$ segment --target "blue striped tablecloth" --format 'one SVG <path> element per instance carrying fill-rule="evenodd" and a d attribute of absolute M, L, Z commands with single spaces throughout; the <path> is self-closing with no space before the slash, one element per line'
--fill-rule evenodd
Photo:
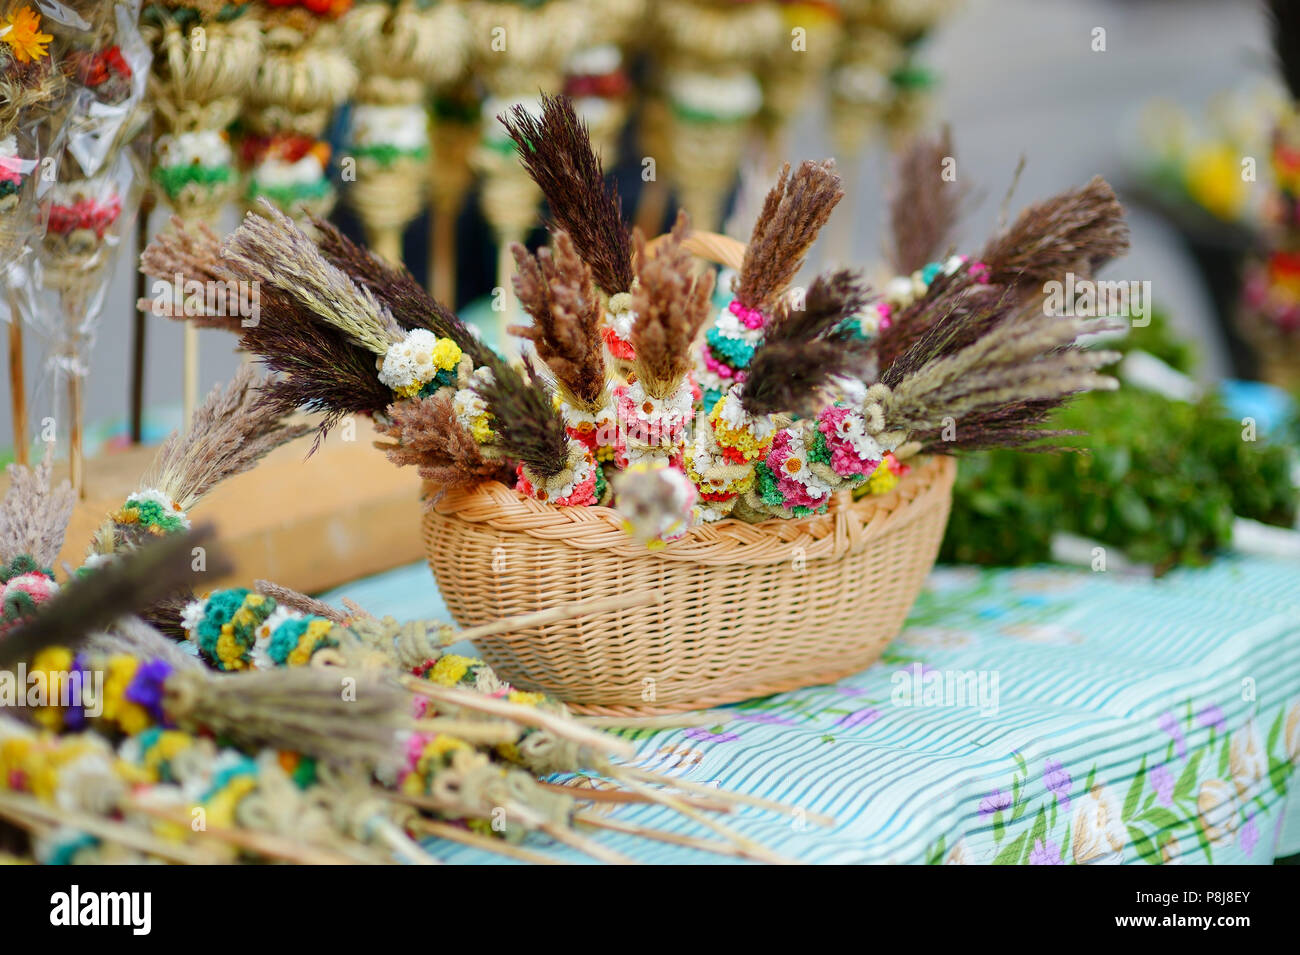
<path fill-rule="evenodd" d="M 1268 863 L 1276 856 L 1300 853 L 1300 642 L 1300 565 L 1227 557 L 1204 569 L 1181 570 L 1155 582 L 1055 568 L 1008 570 L 937 568 L 901 634 L 878 665 L 840 682 L 727 707 L 713 727 L 633 733 L 640 765 L 676 776 L 768 797 L 835 817 L 833 829 L 746 808 L 726 821 L 784 856 L 818 863 Z M 404 618 L 447 618 L 426 566 L 418 565 L 347 585 L 325 598 L 351 597 L 373 612 Z M 606 832 L 594 837 L 633 858 L 660 864 L 727 861 L 707 853 Z M 621 820 L 707 837 L 705 829 L 657 806 L 619 806 Z M 452 862 L 499 861 L 487 853 L 434 840 L 436 854 Z M 585 858 L 534 834 L 525 844 L 576 862 Z"/>

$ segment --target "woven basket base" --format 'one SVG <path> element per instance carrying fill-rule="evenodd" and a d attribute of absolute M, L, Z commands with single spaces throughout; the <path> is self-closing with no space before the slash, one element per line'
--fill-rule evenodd
<path fill-rule="evenodd" d="M 709 707 L 836 680 L 872 665 L 898 633 L 935 560 L 949 511 L 955 463 L 946 457 L 923 460 L 888 494 L 855 502 L 840 496 L 824 516 L 751 525 L 729 520 L 697 529 L 657 554 L 639 550 L 618 529 L 618 518 L 606 508 L 551 508 L 498 485 L 444 495 L 424 518 L 429 563 L 452 615 L 462 627 L 575 601 L 657 588 L 665 595 L 664 603 L 595 615 L 480 640 L 477 648 L 502 677 L 522 689 L 543 691 L 568 703 L 576 712 L 609 715 L 655 715 Z"/>

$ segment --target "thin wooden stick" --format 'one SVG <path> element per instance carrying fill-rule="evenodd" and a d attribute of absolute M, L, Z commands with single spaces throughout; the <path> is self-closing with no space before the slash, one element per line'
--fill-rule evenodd
<path fill-rule="evenodd" d="M 652 840 L 732 857 L 748 857 L 741 849 L 728 842 L 696 838 L 610 818 L 597 816 L 587 813 L 577 813 L 574 817 L 575 821 L 594 828 L 618 832 Z"/>
<path fill-rule="evenodd" d="M 412 864 L 423 865 L 443 865 L 443 862 L 426 851 L 416 843 L 391 820 L 381 816 L 369 821 L 376 835 L 400 858 Z"/>
<path fill-rule="evenodd" d="M 436 204 L 431 208 L 430 237 L 429 281 L 433 298 L 456 310 L 457 263 L 455 232 L 461 204 L 457 203 L 453 209 L 441 209 Z"/>
<path fill-rule="evenodd" d="M 438 686 L 413 677 L 401 677 L 401 683 L 413 692 L 450 705 L 502 717 L 520 724 L 548 730 L 556 735 L 606 754 L 631 758 L 636 753 L 630 743 L 586 727 L 569 718 L 558 716 L 534 707 L 492 698 L 470 690 Z"/>
<path fill-rule="evenodd" d="M 519 341 L 507 331 L 509 326 L 517 323 L 517 306 L 512 281 L 515 270 L 515 264 L 510 248 L 515 242 L 522 242 L 525 236 L 521 235 L 504 236 L 499 242 L 497 262 L 496 282 L 503 298 L 503 307 L 498 313 L 495 343 L 499 352 L 509 361 L 517 360 L 521 353 Z"/>
<path fill-rule="evenodd" d="M 480 637 L 513 632 L 586 615 L 664 603 L 664 593 L 659 590 L 646 590 L 590 600 L 571 602 L 543 610 L 515 615 L 458 631 L 454 635 L 454 641 L 473 640 Z"/>
<path fill-rule="evenodd" d="M 811 822 L 824 827 L 833 827 L 836 823 L 833 817 L 820 813 L 747 794 L 723 790 L 676 777 L 669 777 L 629 766 L 612 767 L 618 774 L 639 780 L 755 807 L 789 816 L 802 816 Z"/>
<path fill-rule="evenodd" d="M 643 183 L 634 218 L 634 224 L 647 236 L 659 235 L 663 224 L 669 200 L 669 190 L 666 184 L 656 179 Z"/>
<path fill-rule="evenodd" d="M 351 865 L 354 860 L 340 853 L 310 844 L 289 839 L 273 833 L 217 826 L 206 826 L 200 830 L 194 830 L 196 835 L 203 836 L 240 848 L 246 849 L 268 858 L 282 859 L 293 863 L 311 865 Z M 178 812 L 169 807 L 153 806 L 133 800 L 127 807 L 131 810 L 190 829 L 190 819 L 183 811 Z"/>
<path fill-rule="evenodd" d="M 86 498 L 84 463 L 83 432 L 84 422 L 83 393 L 84 382 L 82 376 L 74 371 L 68 375 L 68 392 L 70 423 L 69 470 L 70 483 L 81 500 Z"/>
<path fill-rule="evenodd" d="M 403 265 L 403 229 L 399 228 L 385 227 L 373 229 L 369 237 L 371 250 L 391 265 L 399 266 Z"/>
<path fill-rule="evenodd" d="M 584 802 L 622 804 L 647 804 L 657 802 L 640 793 L 622 790 L 589 789 L 567 786 L 561 784 L 541 782 L 539 785 L 548 790 L 569 795 L 577 801 Z M 725 814 L 733 813 L 734 807 L 730 804 L 719 801 L 713 801 L 697 796 L 684 795 L 677 797 L 683 802 L 697 809 Z"/>
<path fill-rule="evenodd" d="M 11 399 L 14 455 L 16 463 L 25 466 L 29 464 L 29 451 L 27 428 L 27 414 L 22 320 L 15 301 L 11 295 L 8 342 L 9 356 L 9 376 Z"/>
<path fill-rule="evenodd" d="M 590 726 L 605 729 L 624 729 L 639 730 L 643 729 L 684 728 L 707 726 L 729 719 L 726 715 L 708 711 L 694 713 L 688 712 L 655 717 L 594 716 L 577 716 L 578 720 Z"/>
<path fill-rule="evenodd" d="M 0 813 L 11 819 L 29 820 L 53 826 L 69 826 L 93 836 L 131 848 L 184 864 L 220 864 L 225 861 L 210 853 L 190 846 L 171 843 L 122 823 L 71 810 L 55 809 L 42 803 L 34 797 L 11 791 L 0 790 Z"/>
<path fill-rule="evenodd" d="M 445 822 L 419 817 L 408 823 L 411 827 L 427 834 L 532 864 L 545 865 L 568 865 L 569 861 L 556 859 L 512 844 L 500 839 L 495 839 Z"/>
<path fill-rule="evenodd" d="M 129 412 L 130 439 L 132 444 L 140 444 L 143 439 L 143 403 L 147 329 L 146 314 L 132 303 L 132 350 L 130 371 Z M 147 246 L 150 238 L 149 218 L 156 201 L 153 190 L 147 190 L 141 199 L 139 214 L 136 226 L 136 253 L 137 257 Z M 137 269 L 135 279 L 135 303 L 148 298 L 148 277 Z"/>
<path fill-rule="evenodd" d="M 199 402 L 200 361 L 199 356 L 199 328 L 192 322 L 184 322 L 183 397 L 183 420 L 181 429 L 182 433 L 187 432 Z"/>
<path fill-rule="evenodd" d="M 771 864 L 798 864 L 774 852 L 731 828 L 708 817 L 665 792 L 655 790 L 632 779 L 622 778 L 621 782 L 633 789 L 695 821 L 721 836 L 735 846 L 738 852 L 749 858 Z"/>
<path fill-rule="evenodd" d="M 469 743 L 490 744 L 509 743 L 517 741 L 523 731 L 517 724 L 482 721 L 456 720 L 436 718 L 415 720 L 412 729 L 424 733 L 440 733 L 455 737 Z"/>
<path fill-rule="evenodd" d="M 571 832 L 550 822 L 525 805 L 511 801 L 502 806 L 510 814 L 516 816 L 526 828 L 543 832 L 555 839 L 601 861 L 614 864 L 631 864 L 632 860 L 591 840 Z M 384 795 L 391 800 L 442 814 L 454 813 L 455 809 L 430 797 L 399 792 L 385 791 Z"/>
<path fill-rule="evenodd" d="M 567 829 L 560 825 L 546 820 L 539 824 L 538 828 L 547 835 L 602 862 L 617 865 L 639 865 L 637 861 L 614 850 L 608 848 L 592 839 Z"/>

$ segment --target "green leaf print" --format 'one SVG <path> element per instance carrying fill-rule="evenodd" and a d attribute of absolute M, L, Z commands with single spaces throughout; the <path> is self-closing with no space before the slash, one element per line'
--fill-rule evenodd
<path fill-rule="evenodd" d="M 1155 845 L 1147 835 L 1140 829 L 1134 826 L 1126 827 L 1139 858 L 1150 864 L 1160 864 L 1161 858 Z"/>
<path fill-rule="evenodd" d="M 1146 757 L 1143 756 L 1138 770 L 1129 788 L 1122 812 L 1122 821 L 1130 821 L 1136 813 L 1144 785 L 1146 772 Z"/>
<path fill-rule="evenodd" d="M 1269 761 L 1270 765 L 1269 778 L 1271 785 L 1279 797 L 1286 798 L 1289 780 L 1293 768 L 1290 761 L 1277 759 L 1270 756 Z"/>
<path fill-rule="evenodd" d="M 1266 748 L 1266 752 L 1270 754 L 1273 752 L 1281 735 L 1285 710 L 1280 708 L 1277 717 L 1269 731 Z"/>
<path fill-rule="evenodd" d="M 1199 763 L 1205 751 L 1199 750 L 1194 753 L 1178 779 L 1174 791 L 1174 799 L 1180 803 L 1191 800 L 1196 783 Z"/>
<path fill-rule="evenodd" d="M 1027 832 L 1023 832 L 1017 838 L 1002 849 L 993 861 L 993 865 L 1014 865 L 1019 863 L 1028 834 Z"/>
<path fill-rule="evenodd" d="M 940 837 L 928 856 L 927 861 L 927 865 L 941 865 L 943 860 L 945 847 L 945 836 Z"/>
<path fill-rule="evenodd" d="M 1218 768 L 1218 775 L 1222 778 L 1226 778 L 1229 768 L 1230 746 L 1230 733 L 1225 733 L 1223 738 L 1221 751 Z"/>
<path fill-rule="evenodd" d="M 1037 841 L 1041 840 L 1045 845 L 1048 828 L 1046 813 L 1044 809 L 1040 808 L 1030 832 L 1025 846 L 1023 864 L 1027 864 L 1031 853 Z"/>
<path fill-rule="evenodd" d="M 1163 807 L 1154 807 L 1142 817 L 1142 821 L 1149 823 L 1159 830 L 1167 830 L 1182 825 L 1185 820 L 1181 819 L 1169 810 Z"/>

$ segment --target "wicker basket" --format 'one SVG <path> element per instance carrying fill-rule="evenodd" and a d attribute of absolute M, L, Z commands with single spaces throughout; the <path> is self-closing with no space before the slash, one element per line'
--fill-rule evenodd
<path fill-rule="evenodd" d="M 664 592 L 663 604 L 604 613 L 475 641 L 484 658 L 511 684 L 561 697 L 579 712 L 618 715 L 650 715 L 718 705 L 834 680 L 871 665 L 898 632 L 936 558 L 950 506 L 956 464 L 948 457 L 918 459 L 891 493 L 855 501 L 842 491 L 822 516 L 749 524 L 732 519 L 697 527 L 662 550 L 651 553 L 625 536 L 617 513 L 606 507 L 561 508 L 538 503 L 498 483 L 444 494 L 426 514 L 424 527 L 429 561 L 451 614 L 463 627 L 568 602 L 652 589 Z"/>

